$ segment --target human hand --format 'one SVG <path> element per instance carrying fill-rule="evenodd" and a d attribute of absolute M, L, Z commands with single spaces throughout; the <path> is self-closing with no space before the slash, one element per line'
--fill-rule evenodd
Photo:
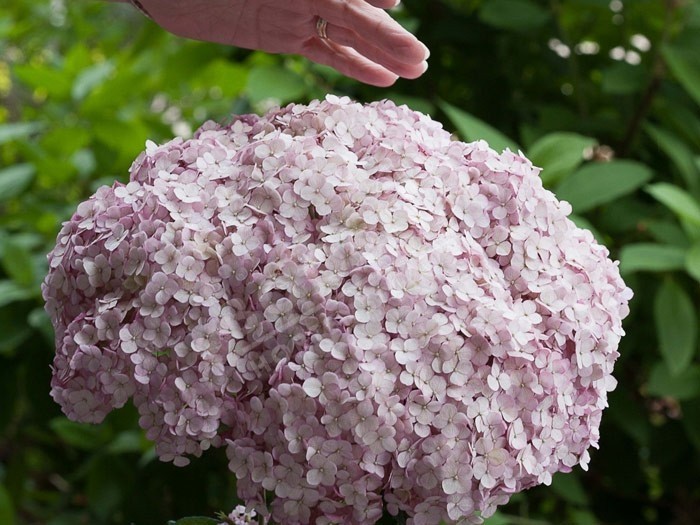
<path fill-rule="evenodd" d="M 428 49 L 415 37 L 403 28 L 383 10 L 396 6 L 398 0 L 139 0 L 141 4 L 155 22 L 168 31 L 178 36 L 260 50 L 272 53 L 290 53 L 303 55 L 313 61 L 333 67 L 342 73 L 368 84 L 383 86 L 392 85 L 399 76 L 412 79 L 421 75 L 427 68 Z M 319 18 L 326 21 L 325 31 L 328 38 L 322 38 L 317 28 Z"/>

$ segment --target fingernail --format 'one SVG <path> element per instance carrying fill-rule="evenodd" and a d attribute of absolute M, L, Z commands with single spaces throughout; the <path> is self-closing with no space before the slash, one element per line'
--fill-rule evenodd
<path fill-rule="evenodd" d="M 428 68 L 428 62 L 424 60 L 421 64 L 422 69 L 421 74 L 425 73 L 425 72 Z"/>
<path fill-rule="evenodd" d="M 424 60 L 427 60 L 430 56 L 430 51 L 428 47 L 424 44 L 421 41 L 420 43 L 424 50 Z"/>
<path fill-rule="evenodd" d="M 393 8 L 397 7 L 401 2 L 401 0 L 396 0 L 393 6 Z"/>

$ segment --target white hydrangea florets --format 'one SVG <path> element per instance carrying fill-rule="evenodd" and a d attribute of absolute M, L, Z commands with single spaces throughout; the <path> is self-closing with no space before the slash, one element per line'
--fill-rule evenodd
<path fill-rule="evenodd" d="M 600 419 L 615 381 L 611 375 L 630 295 L 606 249 L 567 218 L 571 208 L 543 188 L 536 168 L 519 153 L 492 151 L 485 142 L 459 143 L 430 118 L 386 101 L 365 105 L 330 96 L 324 101 L 235 118 L 229 126 L 206 123 L 191 140 L 176 139 L 160 147 L 150 142 L 131 168 L 131 183 L 100 188 L 61 229 L 42 291 L 58 337 L 51 394 L 71 419 L 97 423 L 132 397 L 160 458 L 181 465 L 210 447 L 226 447 L 242 500 L 263 515 L 286 524 L 373 524 L 385 512 L 405 512 L 412 524 L 477 523 L 516 492 L 550 480 L 553 473 L 589 463 L 588 447 L 597 445 Z M 263 503 L 265 490 L 276 495 L 268 510 Z"/>

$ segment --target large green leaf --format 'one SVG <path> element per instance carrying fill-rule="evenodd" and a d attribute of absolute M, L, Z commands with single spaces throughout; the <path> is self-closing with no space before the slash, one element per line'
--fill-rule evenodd
<path fill-rule="evenodd" d="M 55 339 L 55 334 L 53 326 L 48 314 L 43 307 L 38 307 L 31 311 L 27 319 L 27 327 L 30 327 L 40 332 L 45 339 L 49 344 L 53 344 Z"/>
<path fill-rule="evenodd" d="M 22 64 L 15 66 L 13 71 L 15 76 L 32 89 L 44 90 L 48 94 L 58 100 L 66 99 L 70 93 L 72 84 L 71 76 L 61 69 L 47 65 Z"/>
<path fill-rule="evenodd" d="M 107 80 L 114 70 L 114 64 L 110 61 L 104 61 L 83 70 L 76 78 L 72 87 L 71 94 L 74 100 L 83 100 L 89 93 Z"/>
<path fill-rule="evenodd" d="M 10 280 L 0 280 L 0 307 L 10 304 L 16 301 L 25 300 L 31 298 L 34 294 L 33 290 L 21 286 Z"/>
<path fill-rule="evenodd" d="M 468 141 L 485 140 L 493 150 L 500 152 L 507 148 L 514 152 L 519 151 L 519 146 L 513 141 L 493 127 L 468 113 L 460 109 L 445 102 L 440 102 L 440 107 L 455 126 L 460 137 L 464 140 Z"/>
<path fill-rule="evenodd" d="M 511 523 L 507 516 L 498 511 L 496 511 L 493 515 L 488 518 L 484 520 L 483 525 L 510 525 Z"/>
<path fill-rule="evenodd" d="M 685 268 L 688 273 L 695 279 L 700 282 L 700 242 L 693 245 L 687 252 L 685 260 Z"/>
<path fill-rule="evenodd" d="M 686 255 L 687 250 L 681 247 L 669 245 L 650 243 L 627 244 L 621 249 L 620 256 L 620 271 L 623 273 L 630 273 L 638 271 L 651 271 L 656 272 L 680 270 L 684 268 Z"/>
<path fill-rule="evenodd" d="M 579 505 L 583 506 L 588 505 L 588 497 L 579 479 L 575 473 L 561 473 L 561 472 L 554 475 L 552 481 L 551 489 L 566 501 L 575 505 Z"/>
<path fill-rule="evenodd" d="M 638 162 L 626 160 L 619 160 L 605 163 L 590 163 L 584 166 L 561 182 L 556 189 L 557 197 L 570 203 L 576 213 L 581 213 L 633 192 L 651 179 L 653 172 L 646 166 Z"/>
<path fill-rule="evenodd" d="M 688 192 L 677 186 L 667 183 L 656 183 L 647 187 L 646 191 L 681 218 L 686 220 L 695 226 L 700 226 L 700 204 Z"/>
<path fill-rule="evenodd" d="M 231 98 L 239 96 L 246 86 L 249 69 L 238 64 L 222 59 L 212 61 L 193 80 L 195 86 L 204 88 L 209 90 L 216 86 L 220 90 L 221 96 Z"/>
<path fill-rule="evenodd" d="M 661 219 L 657 220 L 652 219 L 645 221 L 643 226 L 656 241 L 665 244 L 669 244 L 685 248 L 689 247 L 690 240 L 677 221 Z"/>
<path fill-rule="evenodd" d="M 14 140 L 25 139 L 38 132 L 44 128 L 44 124 L 40 122 L 23 122 L 21 123 L 10 123 L 0 124 L 0 145 L 1 145 Z"/>
<path fill-rule="evenodd" d="M 494 27 L 521 32 L 537 29 L 547 23 L 551 16 L 550 12 L 537 4 L 529 0 L 488 0 L 482 4 L 479 14 L 480 19 L 485 23 Z"/>
<path fill-rule="evenodd" d="M 36 173 L 36 169 L 34 165 L 29 163 L 16 164 L 7 168 L 0 170 L 0 202 L 16 197 L 24 192 L 31 184 Z"/>
<path fill-rule="evenodd" d="M 659 362 L 652 369 L 647 386 L 648 391 L 651 395 L 665 397 L 671 397 L 681 400 L 686 400 L 695 398 L 700 396 L 700 366 L 696 365 L 691 365 L 677 375 L 673 375 L 668 369 L 663 362 Z"/>
<path fill-rule="evenodd" d="M 124 121 L 116 120 L 95 120 L 93 124 L 93 131 L 95 136 L 106 145 L 120 153 L 123 160 L 127 161 L 136 157 L 144 147 L 146 140 L 150 138 L 150 131 L 140 120 Z"/>
<path fill-rule="evenodd" d="M 700 57 L 697 49 L 691 49 L 677 45 L 667 45 L 662 46 L 661 51 L 666 63 L 674 76 L 684 88 L 689 95 L 700 105 Z"/>
<path fill-rule="evenodd" d="M 249 74 L 246 88 L 246 92 L 251 102 L 255 104 L 270 99 L 277 103 L 283 104 L 294 100 L 302 96 L 306 89 L 305 84 L 301 76 L 287 69 L 277 66 L 260 66 L 252 69 Z"/>
<path fill-rule="evenodd" d="M 676 376 L 686 369 L 692 360 L 696 350 L 697 342 L 697 314 L 690 298 L 684 290 L 672 280 L 666 280 L 661 286 L 657 292 L 654 303 L 654 314 L 658 341 L 661 353 L 671 374 Z"/>
<path fill-rule="evenodd" d="M 117 435 L 109 444 L 106 450 L 111 454 L 118 454 L 143 452 L 149 448 L 152 444 L 145 437 L 141 431 L 135 430 L 126 430 Z"/>
<path fill-rule="evenodd" d="M 600 520 L 591 510 L 573 507 L 571 507 L 567 509 L 568 511 L 568 521 L 566 522 L 571 524 L 569 525 L 600 525 Z"/>
<path fill-rule="evenodd" d="M 700 171 L 695 164 L 692 150 L 680 139 L 668 130 L 648 124 L 645 126 L 645 130 L 662 150 L 666 153 L 680 173 L 688 187 L 694 190 L 700 189 Z"/>
<path fill-rule="evenodd" d="M 528 150 L 528 157 L 533 164 L 542 168 L 541 177 L 544 184 L 548 185 L 559 181 L 573 172 L 584 161 L 584 152 L 595 145 L 597 141 L 592 138 L 569 132 L 558 132 L 546 135 L 535 142 Z"/>
<path fill-rule="evenodd" d="M 96 426 L 75 422 L 61 416 L 53 419 L 48 423 L 50 427 L 64 443 L 73 447 L 86 450 L 93 450 L 98 448 L 107 442 L 109 438 L 104 427 Z"/>
<path fill-rule="evenodd" d="M 16 283 L 22 287 L 30 287 L 34 282 L 34 269 L 32 256 L 28 249 L 20 243 L 15 241 L 12 237 L 8 237 L 0 240 L 0 262 L 5 273 Z"/>

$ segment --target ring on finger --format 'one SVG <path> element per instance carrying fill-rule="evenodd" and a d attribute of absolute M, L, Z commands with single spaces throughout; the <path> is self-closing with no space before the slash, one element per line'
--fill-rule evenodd
<path fill-rule="evenodd" d="M 327 29 L 327 21 L 321 17 L 317 17 L 316 26 L 316 30 L 318 37 L 322 40 L 328 40 Z"/>

